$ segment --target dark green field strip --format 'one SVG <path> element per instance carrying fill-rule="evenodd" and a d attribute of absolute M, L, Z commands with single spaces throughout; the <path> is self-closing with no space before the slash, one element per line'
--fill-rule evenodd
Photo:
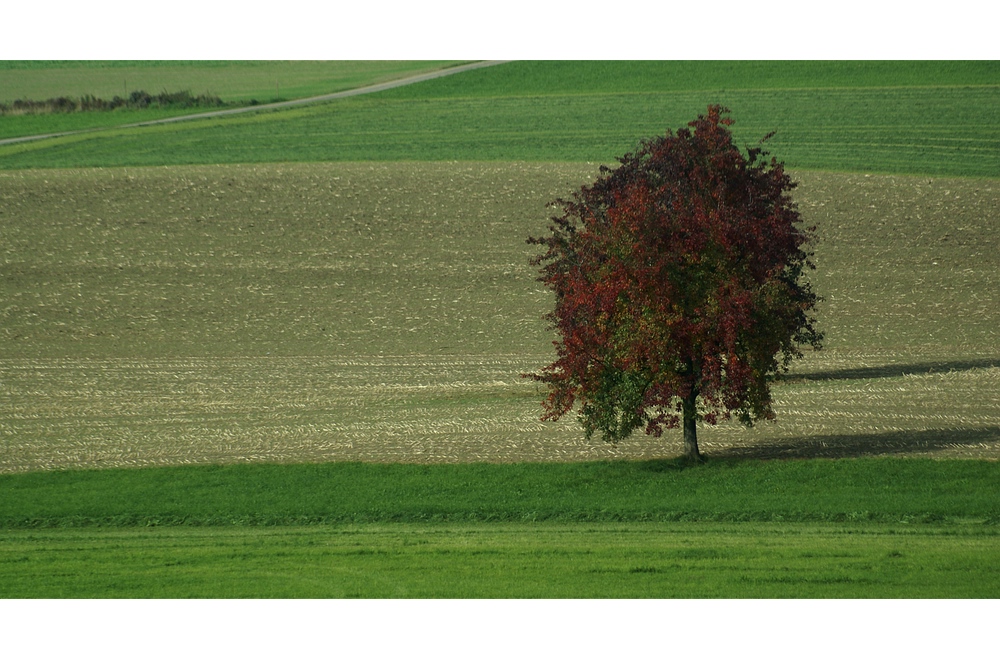
<path fill-rule="evenodd" d="M 326 527 L 226 528 L 37 529 L 0 532 L 0 598 L 712 598 L 995 598 L 1000 591 L 1000 569 L 994 559 L 1000 542 L 997 527 L 922 525 L 918 527 L 888 527 L 877 525 L 656 523 L 616 524 L 468 524 L 354 525 Z"/>
<path fill-rule="evenodd" d="M 716 101 L 732 109 L 737 139 L 751 145 L 771 131 L 777 131 L 769 149 L 793 168 L 995 177 L 1000 169 L 1000 86 L 958 87 L 786 90 L 567 95 L 482 98 L 391 100 L 381 95 L 248 118 L 199 121 L 191 124 L 119 131 L 0 147 L 0 169 L 68 167 L 309 161 L 394 161 L 501 160 L 610 162 L 643 139 L 683 125 Z"/>
<path fill-rule="evenodd" d="M 485 521 L 871 521 L 890 522 L 960 520 L 997 523 L 1000 519 L 1000 463 L 993 461 L 944 461 L 882 458 L 871 459 L 798 461 L 763 461 L 718 460 L 694 469 L 675 461 L 428 465 L 349 463 L 274 465 L 269 464 L 28 473 L 0 476 L 0 525 L 4 528 L 177 525 L 301 525 L 352 522 Z"/>
<path fill-rule="evenodd" d="M 386 97 L 415 99 L 473 97 L 502 97 L 532 95 L 576 95 L 583 94 L 752 89 L 758 90 L 881 87 L 968 86 L 1000 84 L 1000 63 L 993 61 L 518 61 L 488 70 L 475 71 L 459 78 L 436 80 L 420 86 L 392 91 Z"/>

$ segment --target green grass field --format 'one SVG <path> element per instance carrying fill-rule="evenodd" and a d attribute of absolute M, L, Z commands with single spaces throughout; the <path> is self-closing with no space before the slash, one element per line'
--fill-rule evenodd
<path fill-rule="evenodd" d="M 995 598 L 1000 586 L 1000 574 L 994 560 L 998 540 L 995 528 L 892 528 L 850 525 L 741 524 L 737 525 L 563 524 L 499 524 L 369 524 L 343 527 L 94 529 L 6 531 L 0 538 L 0 597 L 90 598 L 726 598 Z"/>
<path fill-rule="evenodd" d="M 892 525 L 943 522 L 953 525 L 994 526 L 1000 522 L 1000 495 L 994 490 L 1000 471 L 997 461 L 884 458 L 775 461 L 717 458 L 703 468 L 691 468 L 676 460 L 529 463 L 387 464 L 338 461 L 318 464 L 169 466 L 152 469 L 105 469 L 0 475 L 5 497 L 0 503 L 0 528 L 171 526 L 257 526 L 408 522 L 706 522 L 710 521 L 799 522 L 881 522 Z"/>
<path fill-rule="evenodd" d="M 500 65 L 361 99 L 237 118 L 93 134 L 0 147 L 0 510 L 4 597 L 349 597 L 994 597 L 997 502 L 995 460 L 1000 456 L 1000 274 L 993 256 L 1000 247 L 1000 150 L 996 63 L 527 63 Z M 592 179 L 598 165 L 669 126 L 676 128 L 717 99 L 727 102 L 748 141 L 777 128 L 771 150 L 793 167 L 799 210 L 820 235 L 813 278 L 827 348 L 807 355 L 774 390 L 778 422 L 747 430 L 729 423 L 699 431 L 709 463 L 704 469 L 679 469 L 680 438 L 636 436 L 616 447 L 586 440 L 574 419 L 542 424 L 539 388 L 518 376 L 552 361 L 551 337 L 541 317 L 552 304 L 527 262 L 534 252 L 523 240 L 546 231 L 546 203 Z M 366 536 L 353 550 L 341 543 L 349 532 Z M 679 555 L 680 542 L 708 553 Z M 432 551 L 416 541 L 435 532 Z"/>
<path fill-rule="evenodd" d="M 852 88 L 950 87 L 995 86 L 1000 82 L 1000 65 L 994 61 L 833 61 L 517 61 L 500 67 L 478 71 L 464 79 L 440 79 L 421 86 L 389 91 L 387 97 L 411 99 L 532 96 L 543 95 L 564 96 L 693 91 Z"/>
<path fill-rule="evenodd" d="M 994 564 L 1000 517 L 997 461 L 872 460 L 716 461 L 694 469 L 675 461 L 485 465 L 422 465 L 343 463 L 48 472 L 1 476 L 0 597 L 314 597 L 769 598 L 995 598 L 1000 588 L 1000 572 Z"/>
<path fill-rule="evenodd" d="M 685 70 L 685 63 L 513 63 L 463 74 L 456 80 L 281 112 L 66 137 L 32 143 L 0 146 L 0 168 L 98 167 L 189 164 L 357 161 L 531 161 L 610 162 L 645 138 L 684 124 L 712 103 L 722 103 L 734 111 L 736 137 L 751 144 L 773 130 L 772 148 L 790 167 L 802 169 L 990 177 L 1000 172 L 1000 134 L 996 108 L 1000 106 L 1000 71 L 994 62 L 927 64 L 916 62 L 858 66 L 840 63 L 790 65 L 784 74 L 777 65 L 722 63 L 711 76 L 703 75 L 705 62 Z"/>

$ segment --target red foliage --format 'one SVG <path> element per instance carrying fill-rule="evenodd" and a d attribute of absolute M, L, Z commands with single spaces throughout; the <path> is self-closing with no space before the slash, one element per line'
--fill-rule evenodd
<path fill-rule="evenodd" d="M 532 263 L 541 266 L 541 280 L 556 293 L 555 310 L 548 316 L 559 335 L 556 361 L 531 377 L 550 385 L 543 419 L 558 419 L 580 402 L 580 417 L 589 438 L 597 430 L 607 441 L 618 442 L 638 427 L 655 436 L 679 424 L 686 400 L 698 401 L 699 419 L 713 424 L 734 414 L 744 423 L 773 418 L 769 384 L 800 352 L 798 344 L 820 347 L 821 336 L 813 327 L 812 311 L 817 299 L 800 275 L 812 265 L 805 250 L 815 230 L 799 228 L 801 220 L 788 194 L 795 186 L 781 164 L 757 146 L 743 154 L 733 143 L 727 109 L 710 105 L 707 113 L 678 131 L 642 143 L 636 151 L 620 158 L 617 169 L 602 167 L 597 181 L 576 191 L 571 200 L 556 200 L 563 214 L 553 218 L 549 237 L 528 239 L 548 249 Z"/>

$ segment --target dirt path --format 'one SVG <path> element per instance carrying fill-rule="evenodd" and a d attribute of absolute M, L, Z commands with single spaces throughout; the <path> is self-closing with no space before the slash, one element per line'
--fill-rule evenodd
<path fill-rule="evenodd" d="M 379 92 L 471 70 L 505 63 L 509 60 L 493 60 L 476 62 L 434 71 L 400 79 L 339 92 L 295 100 L 200 113 L 115 126 L 0 139 L 0 145 L 4 145 L 50 138 L 115 129 L 138 127 L 200 119 L 319 103 L 360 95 Z"/>

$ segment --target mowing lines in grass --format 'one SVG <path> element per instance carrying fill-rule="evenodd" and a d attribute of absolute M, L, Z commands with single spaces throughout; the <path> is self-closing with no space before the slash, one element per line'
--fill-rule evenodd
<path fill-rule="evenodd" d="M 67 530 L 4 532 L 0 537 L 0 597 L 14 598 L 638 598 L 994 598 L 1000 590 L 1000 572 L 993 563 L 998 541 L 994 530 L 929 528 L 903 530 L 863 527 L 760 525 L 546 525 L 351 526 L 345 528 Z"/>
<path fill-rule="evenodd" d="M 394 99 L 378 95 L 248 118 L 226 118 L 144 129 L 133 129 L 0 147 L 0 169 L 58 167 L 168 165 L 207 163 L 362 161 L 582 161 L 611 162 L 618 154 L 634 149 L 638 141 L 681 126 L 715 102 L 732 109 L 735 139 L 752 145 L 771 131 L 778 131 L 768 145 L 790 168 L 991 177 L 1000 171 L 1000 130 L 991 112 L 1000 102 L 1000 85 L 972 87 L 854 88 L 688 91 L 412 99 Z"/>
<path fill-rule="evenodd" d="M 441 79 L 415 87 L 394 90 L 385 95 L 390 98 L 415 99 L 506 97 L 549 95 L 614 94 L 660 92 L 727 90 L 775 90 L 849 88 L 872 88 L 997 86 L 1000 82 L 1000 63 L 993 61 L 815 61 L 719 61 L 516 61 L 494 68 L 472 72 L 460 78 Z"/>

